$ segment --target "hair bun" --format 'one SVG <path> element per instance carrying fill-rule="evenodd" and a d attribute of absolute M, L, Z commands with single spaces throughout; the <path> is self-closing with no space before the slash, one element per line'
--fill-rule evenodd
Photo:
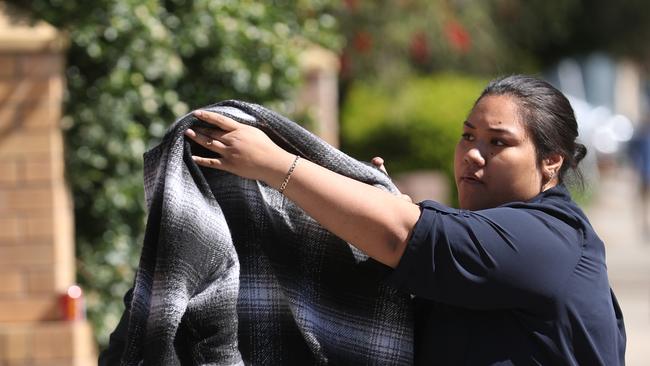
<path fill-rule="evenodd" d="M 574 152 L 572 168 L 576 168 L 582 159 L 586 156 L 587 152 L 587 148 L 583 144 L 579 143 L 575 143 L 575 147 Z"/>

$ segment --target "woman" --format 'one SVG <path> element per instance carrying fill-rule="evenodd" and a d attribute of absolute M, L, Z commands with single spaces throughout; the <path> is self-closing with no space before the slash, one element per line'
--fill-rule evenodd
<path fill-rule="evenodd" d="M 415 350 L 416 364 L 467 365 L 517 364 L 570 365 L 618 365 L 624 363 L 625 336 L 622 315 L 608 282 L 603 245 L 583 213 L 572 200 L 563 183 L 567 172 L 576 167 L 587 151 L 583 145 L 576 143 L 577 124 L 568 100 L 548 83 L 528 76 L 512 76 L 491 82 L 479 97 L 463 126 L 463 133 L 456 148 L 454 164 L 460 209 L 453 209 L 432 201 L 425 201 L 417 205 L 375 188 L 339 175 L 287 152 L 277 146 L 262 131 L 213 113 L 198 111 L 196 116 L 220 128 L 216 130 L 187 130 L 187 136 L 222 156 L 217 159 L 194 157 L 197 164 L 226 171 L 276 187 L 329 230 L 381 262 L 395 269 L 389 280 L 392 284 L 415 295 L 416 321 Z"/>

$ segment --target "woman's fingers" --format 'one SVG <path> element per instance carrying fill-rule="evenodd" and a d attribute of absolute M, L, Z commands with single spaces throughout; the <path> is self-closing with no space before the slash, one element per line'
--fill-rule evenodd
<path fill-rule="evenodd" d="M 211 157 L 193 157 L 194 161 L 200 166 L 220 169 L 246 178 L 262 180 L 276 171 L 268 167 L 278 168 L 277 157 L 285 157 L 285 152 L 280 148 L 261 130 L 249 125 L 240 123 L 219 114 L 202 110 L 194 112 L 194 116 L 211 125 L 203 127 L 195 126 L 185 131 L 187 138 L 207 149 L 220 155 L 215 159 Z"/>
<path fill-rule="evenodd" d="M 201 133 L 197 133 L 197 132 L 191 129 L 187 129 L 184 134 L 197 143 L 211 150 L 219 153 L 224 150 L 226 146 L 221 142 L 211 137 Z M 211 168 L 223 169 L 223 160 L 218 158 L 206 158 L 193 155 L 192 158 L 198 165 Z"/>
<path fill-rule="evenodd" d="M 241 124 L 234 120 L 225 116 L 216 113 L 203 110 L 198 110 L 193 113 L 197 118 L 216 126 L 225 131 L 232 131 L 238 128 Z"/>
<path fill-rule="evenodd" d="M 211 139 L 220 141 L 227 145 L 229 142 L 227 136 L 230 133 L 220 129 L 212 128 L 195 128 L 192 130 L 198 134 L 198 135 L 202 135 L 206 137 Z"/>
<path fill-rule="evenodd" d="M 204 133 L 198 132 L 192 129 L 187 129 L 184 134 L 189 137 L 198 144 L 203 146 L 213 151 L 220 153 L 226 148 L 226 145 L 222 142 L 209 135 Z"/>
<path fill-rule="evenodd" d="M 379 157 L 375 157 L 371 160 L 372 164 L 385 173 L 388 174 L 386 169 L 384 165 L 384 161 L 383 158 Z"/>
<path fill-rule="evenodd" d="M 192 158 L 198 165 L 211 168 L 223 169 L 223 162 L 221 159 L 215 158 L 207 158 L 196 156 L 192 156 Z"/>
<path fill-rule="evenodd" d="M 384 164 L 384 159 L 380 157 L 374 157 L 371 161 L 372 164 L 385 173 L 388 174 Z M 399 196 L 401 199 L 410 203 L 413 203 L 412 198 L 406 194 L 402 194 L 398 189 Z"/>

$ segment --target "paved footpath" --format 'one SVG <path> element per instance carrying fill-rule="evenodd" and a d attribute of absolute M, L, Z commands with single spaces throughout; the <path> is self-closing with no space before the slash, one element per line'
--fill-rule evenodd
<path fill-rule="evenodd" d="M 584 208 L 596 231 L 606 244 L 608 269 L 611 284 L 622 308 L 626 325 L 627 339 L 626 366 L 650 366 L 650 238 L 642 236 L 639 216 L 640 202 L 636 187 L 636 177 L 629 169 L 619 167 L 602 174 L 599 180 L 598 192 L 590 204 Z"/>

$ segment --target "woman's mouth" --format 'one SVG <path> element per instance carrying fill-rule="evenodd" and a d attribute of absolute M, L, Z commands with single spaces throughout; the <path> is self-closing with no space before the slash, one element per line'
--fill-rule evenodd
<path fill-rule="evenodd" d="M 460 178 L 461 183 L 474 184 L 484 184 L 484 182 L 480 179 L 474 176 L 470 175 L 465 175 Z"/>

